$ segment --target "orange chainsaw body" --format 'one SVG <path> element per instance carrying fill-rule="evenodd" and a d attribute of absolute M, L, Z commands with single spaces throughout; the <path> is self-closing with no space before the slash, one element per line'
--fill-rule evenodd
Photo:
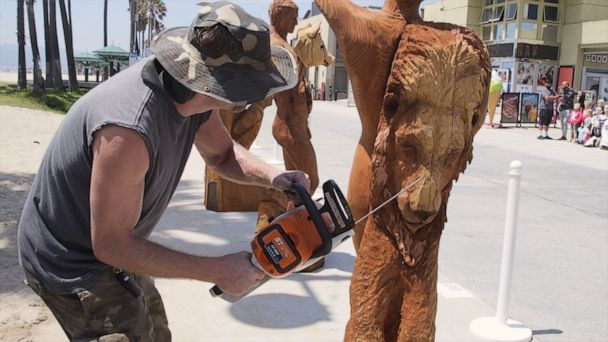
<path fill-rule="evenodd" d="M 317 230 L 317 228 L 310 218 L 308 210 L 303 206 L 299 206 L 281 215 L 274 220 L 270 224 L 259 231 L 251 242 L 252 252 L 260 268 L 266 273 L 272 277 L 278 278 L 286 275 L 311 258 L 313 254 L 323 243 L 322 239 Z"/>
<path fill-rule="evenodd" d="M 251 242 L 252 252 L 251 264 L 270 276 L 264 279 L 285 277 L 292 272 L 300 270 L 310 265 L 330 253 L 333 248 L 352 236 L 355 222 L 345 197 L 333 180 L 327 180 L 322 187 L 325 200 L 323 204 L 312 200 L 307 189 L 296 183 L 291 186 L 297 197 L 296 208 L 279 215 L 267 226 L 258 231 Z M 247 294 L 232 296 L 225 294 L 217 285 L 210 289 L 212 296 L 219 296 L 233 303 Z"/>

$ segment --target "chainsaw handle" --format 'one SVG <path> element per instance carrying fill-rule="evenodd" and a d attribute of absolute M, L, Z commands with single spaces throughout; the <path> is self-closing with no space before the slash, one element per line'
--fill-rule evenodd
<path fill-rule="evenodd" d="M 314 252 L 311 258 L 313 258 L 326 255 L 330 253 L 333 245 L 331 236 L 328 229 L 325 225 L 322 219 L 321 214 L 318 209 L 316 205 L 312 200 L 307 190 L 301 185 L 297 183 L 293 183 L 292 187 L 299 196 L 308 212 L 310 218 L 314 223 L 321 238 L 322 242 L 321 247 Z"/>

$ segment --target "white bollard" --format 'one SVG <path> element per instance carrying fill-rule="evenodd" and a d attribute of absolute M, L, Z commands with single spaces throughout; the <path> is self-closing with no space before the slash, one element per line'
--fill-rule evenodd
<path fill-rule="evenodd" d="M 497 313 L 496 318 L 499 323 L 506 323 L 508 307 L 510 295 L 512 274 L 516 240 L 516 233 L 519 203 L 522 163 L 519 161 L 512 161 L 510 166 L 507 203 L 505 219 L 505 230 L 503 242 L 503 248 L 501 270 L 499 287 L 497 305 Z"/>
<path fill-rule="evenodd" d="M 509 176 L 508 192 L 505 221 L 505 228 L 500 279 L 499 285 L 497 307 L 497 312 L 495 317 L 485 317 L 479 318 L 471 322 L 470 326 L 470 330 L 477 335 L 490 340 L 497 341 L 514 341 L 529 342 L 532 338 L 532 333 L 530 329 L 522 323 L 514 320 L 508 319 L 508 309 L 515 248 L 517 222 L 518 214 L 522 163 L 516 160 L 511 162 Z"/>

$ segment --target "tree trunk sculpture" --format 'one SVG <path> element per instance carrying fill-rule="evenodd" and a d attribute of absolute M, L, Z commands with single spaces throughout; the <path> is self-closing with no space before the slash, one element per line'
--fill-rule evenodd
<path fill-rule="evenodd" d="M 287 49 L 297 61 L 299 76 L 298 84 L 293 88 L 274 96 L 277 112 L 272 130 L 274 137 L 283 150 L 285 166 L 286 170 L 302 170 L 310 176 L 310 193 L 313 194 L 319 183 L 316 156 L 311 141 L 311 135 L 308 125 L 308 120 L 312 107 L 312 101 L 311 90 L 305 76 L 306 67 L 324 64 L 328 65 L 334 62 L 334 57 L 329 54 L 325 48 L 319 32 L 319 25 L 305 27 L 297 32 L 297 41 L 295 49 L 286 41 L 287 34 L 293 31 L 297 22 L 298 8 L 292 0 L 274 0 L 271 4 L 269 10 L 271 21 L 271 43 Z M 285 195 L 276 191 L 270 190 L 258 209 L 258 229 L 266 226 L 274 217 L 288 209 L 289 203 Z"/>
<path fill-rule="evenodd" d="M 354 95 L 362 126 L 362 132 L 355 153 L 350 174 L 347 198 L 355 219 L 364 216 L 370 209 L 371 196 L 369 184 L 371 177 L 371 156 L 384 94 L 391 65 L 405 23 L 402 14 L 398 10 L 396 0 L 387 0 L 380 11 L 372 11 L 361 7 L 347 0 L 315 0 L 318 6 L 327 19 L 336 36 L 352 86 Z M 356 251 L 358 250 L 365 221 L 363 221 L 355 229 L 356 233 L 353 239 Z"/>
<path fill-rule="evenodd" d="M 383 10 L 376 13 L 359 8 L 348 1 L 330 1 L 316 0 L 334 29 L 350 75 L 363 126 L 363 133 L 353 164 L 349 190 L 351 205 L 364 212 L 379 205 L 417 179 L 418 183 L 367 220 L 361 239 L 351 285 L 351 317 L 346 330 L 345 341 L 426 341 L 434 339 L 435 331 L 437 265 L 439 241 L 446 218 L 446 207 L 452 183 L 471 161 L 473 138 L 483 123 L 486 110 L 490 75 L 489 57 L 482 41 L 469 30 L 452 25 L 423 22 L 418 15 L 419 0 L 386 1 Z M 375 43 L 379 59 L 372 52 Z M 374 72 L 369 72 L 369 65 L 376 65 Z M 372 153 L 368 145 L 375 138 Z"/>

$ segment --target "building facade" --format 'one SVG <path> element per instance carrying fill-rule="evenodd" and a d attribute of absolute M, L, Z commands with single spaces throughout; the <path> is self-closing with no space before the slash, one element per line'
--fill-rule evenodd
<path fill-rule="evenodd" d="M 439 22 L 448 22 L 468 27 L 476 32 L 485 42 L 490 53 L 493 69 L 497 69 L 505 81 L 505 90 L 512 92 L 537 92 L 543 78 L 550 78 L 555 86 L 566 80 L 576 89 L 592 91 L 595 96 L 608 100 L 608 0 L 443 0 L 425 7 L 424 20 Z"/>

